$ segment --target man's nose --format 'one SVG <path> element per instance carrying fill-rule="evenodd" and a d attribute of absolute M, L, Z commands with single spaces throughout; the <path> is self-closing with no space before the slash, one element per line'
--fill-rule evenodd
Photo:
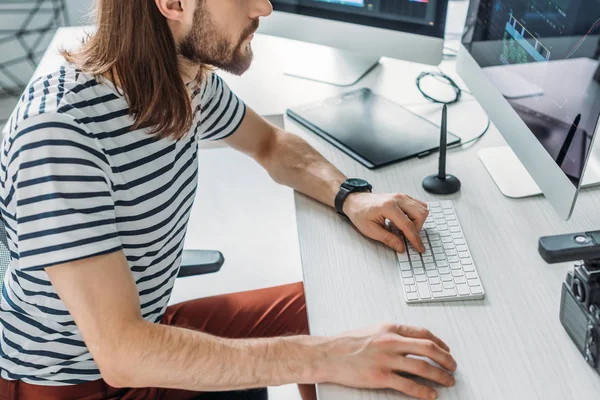
<path fill-rule="evenodd" d="M 249 18 L 254 19 L 261 17 L 267 17 L 272 13 L 273 9 L 271 2 L 268 0 L 253 0 L 250 9 L 250 13 Z"/>

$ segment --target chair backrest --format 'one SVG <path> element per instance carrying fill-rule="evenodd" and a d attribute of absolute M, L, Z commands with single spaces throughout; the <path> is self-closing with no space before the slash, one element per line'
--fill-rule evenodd
<path fill-rule="evenodd" d="M 0 219 L 0 290 L 1 290 L 4 282 L 4 278 L 8 268 L 10 261 L 10 252 L 8 248 L 7 237 L 5 228 L 4 223 L 2 219 Z"/>

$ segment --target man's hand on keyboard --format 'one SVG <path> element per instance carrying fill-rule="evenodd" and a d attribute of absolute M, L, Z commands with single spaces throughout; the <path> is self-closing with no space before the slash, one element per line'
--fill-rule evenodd
<path fill-rule="evenodd" d="M 339 336 L 330 344 L 331 348 L 328 354 L 328 364 L 325 380 L 345 386 L 372 389 L 392 389 L 420 399 L 437 399 L 437 393 L 434 389 L 416 382 L 407 376 L 418 376 L 448 387 L 455 385 L 455 380 L 451 373 L 456 370 L 457 364 L 445 343 L 426 329 L 399 325 L 382 325 L 371 328 L 347 333 Z M 440 367 L 434 366 L 426 361 L 406 356 L 409 355 L 424 357 L 436 362 Z"/>
<path fill-rule="evenodd" d="M 344 204 L 344 212 L 361 233 L 370 238 L 381 242 L 398 252 L 402 253 L 405 249 L 403 240 L 385 227 L 385 219 L 394 223 L 416 249 L 422 252 L 425 250 L 419 234 L 428 216 L 427 204 L 404 194 L 388 194 L 356 193 L 350 195 Z"/>

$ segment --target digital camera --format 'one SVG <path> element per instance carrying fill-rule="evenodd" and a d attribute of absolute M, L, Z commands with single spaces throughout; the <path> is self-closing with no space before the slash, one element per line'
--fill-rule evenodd
<path fill-rule="evenodd" d="M 574 270 L 568 273 L 565 281 L 562 286 L 560 310 L 560 321 L 588 364 L 600 375 L 600 231 L 540 238 L 539 252 L 548 263 L 553 263 L 580 260 L 586 260 L 576 264 Z"/>

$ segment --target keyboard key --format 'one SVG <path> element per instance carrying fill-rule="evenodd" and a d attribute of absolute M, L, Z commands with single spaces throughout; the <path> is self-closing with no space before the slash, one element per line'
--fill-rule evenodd
<path fill-rule="evenodd" d="M 409 278 L 413 277 L 413 272 L 411 271 L 402 271 L 401 273 L 403 278 Z"/>
<path fill-rule="evenodd" d="M 442 231 L 444 232 L 439 232 L 439 234 L 442 238 L 442 241 L 444 237 L 451 237 L 452 234 L 448 231 Z"/>
<path fill-rule="evenodd" d="M 435 285 L 431 285 L 430 288 L 432 292 L 441 292 L 443 290 L 441 285 L 437 284 Z"/>
<path fill-rule="evenodd" d="M 414 301 L 419 299 L 417 298 L 419 298 L 417 293 L 405 293 L 406 299 L 410 301 Z"/>
<path fill-rule="evenodd" d="M 440 260 L 436 262 L 438 263 L 437 264 L 439 268 L 444 267 L 448 267 L 449 265 L 449 263 L 445 260 Z"/>
<path fill-rule="evenodd" d="M 457 284 L 456 287 L 458 294 L 462 296 L 469 295 L 470 293 L 469 287 L 465 284 Z"/>
<path fill-rule="evenodd" d="M 450 263 L 450 268 L 453 270 L 462 270 L 462 265 L 459 263 L 453 262 L 455 263 Z"/>
<path fill-rule="evenodd" d="M 404 278 L 403 281 L 404 284 L 407 285 L 414 285 L 415 283 L 415 282 L 414 278 Z"/>
<path fill-rule="evenodd" d="M 441 267 L 443 268 L 438 268 L 438 271 L 440 275 L 445 275 L 450 274 L 450 269 L 447 267 Z"/>
<path fill-rule="evenodd" d="M 463 271 L 461 270 L 452 270 L 452 275 L 455 277 L 459 277 L 464 275 Z"/>
<path fill-rule="evenodd" d="M 433 295 L 434 298 L 445 298 L 456 297 L 457 295 L 457 293 L 455 289 L 446 289 L 441 292 L 434 292 Z"/>
<path fill-rule="evenodd" d="M 411 264 L 408 262 L 402 262 L 401 261 L 400 266 L 401 271 L 409 271 L 413 268 L 411 268 Z"/>
<path fill-rule="evenodd" d="M 473 272 L 466 272 L 465 275 L 468 280 L 475 279 L 477 278 L 477 273 Z"/>
<path fill-rule="evenodd" d="M 430 278 L 439 276 L 437 270 L 433 270 L 431 271 L 427 271 L 427 276 Z"/>
<path fill-rule="evenodd" d="M 404 262 L 409 261 L 409 257 L 407 253 L 405 252 L 401 253 L 397 253 L 397 257 L 399 262 Z"/>
<path fill-rule="evenodd" d="M 448 258 L 448 262 L 452 263 L 456 263 L 460 262 L 460 260 L 458 256 L 449 256 Z"/>
<path fill-rule="evenodd" d="M 459 227 L 457 226 L 450 226 L 449 229 L 450 232 L 453 233 L 460 233 L 461 231 Z"/>
<path fill-rule="evenodd" d="M 453 243 L 453 240 L 449 233 L 448 236 L 444 237 L 443 236 L 441 240 L 444 244 L 449 243 Z"/>
<path fill-rule="evenodd" d="M 449 256 L 456 256 L 458 254 L 456 250 L 454 249 L 450 249 L 446 251 L 446 254 Z"/>
<path fill-rule="evenodd" d="M 407 293 L 411 293 L 412 291 L 411 287 L 410 286 L 406 286 L 405 284 L 404 288 L 404 292 Z"/>
<path fill-rule="evenodd" d="M 464 239 L 464 237 L 462 233 L 451 233 L 451 235 L 455 240 L 458 239 Z"/>
<path fill-rule="evenodd" d="M 438 232 L 448 231 L 449 229 L 448 230 L 448 225 L 446 224 L 438 224 L 437 227 Z"/>
<path fill-rule="evenodd" d="M 461 264 L 464 265 L 472 265 L 472 260 L 469 258 L 465 258 L 467 259 L 461 259 Z"/>
<path fill-rule="evenodd" d="M 423 257 L 423 260 L 424 264 L 429 264 L 434 262 L 434 261 L 433 257 Z"/>
<path fill-rule="evenodd" d="M 413 270 L 415 268 L 421 268 L 423 267 L 423 263 L 421 259 L 420 259 L 412 261 Z"/>
<path fill-rule="evenodd" d="M 463 239 L 458 239 L 454 240 L 454 242 L 456 245 L 462 245 L 466 244 L 465 240 Z"/>
<path fill-rule="evenodd" d="M 435 227 L 435 223 L 433 222 L 426 222 L 423 226 L 424 229 L 434 229 Z"/>
<path fill-rule="evenodd" d="M 449 274 L 441 274 L 440 277 L 442 282 L 452 282 L 452 276 Z"/>
<path fill-rule="evenodd" d="M 444 215 L 454 215 L 454 211 L 451 209 L 444 209 L 443 211 Z"/>
<path fill-rule="evenodd" d="M 442 247 L 435 247 L 432 249 L 434 254 L 444 254 L 445 251 L 444 250 Z"/>
<path fill-rule="evenodd" d="M 426 250 L 426 251 L 422 253 L 422 257 L 431 257 L 433 253 L 432 252 L 431 250 Z"/>
<path fill-rule="evenodd" d="M 468 279 L 467 281 L 469 286 L 472 287 L 482 286 L 481 285 L 481 283 L 479 279 Z"/>
<path fill-rule="evenodd" d="M 466 245 L 457 245 L 456 247 L 457 251 L 461 251 L 465 252 L 469 250 L 468 249 Z"/>
<path fill-rule="evenodd" d="M 475 272 L 475 267 L 472 265 L 465 265 L 464 267 L 463 265 L 463 270 L 466 272 Z"/>
<path fill-rule="evenodd" d="M 447 221 L 456 221 L 457 219 L 455 215 L 448 215 L 446 218 Z"/>
<path fill-rule="evenodd" d="M 468 252 L 458 252 L 458 256 L 462 259 L 466 258 L 470 258 L 470 256 Z"/>
<path fill-rule="evenodd" d="M 434 278 L 429 278 L 429 281 L 430 285 L 439 285 L 441 282 L 439 278 L 437 277 L 432 277 Z"/>
<path fill-rule="evenodd" d="M 443 209 L 453 209 L 452 203 L 453 202 L 445 200 L 447 201 L 442 201 L 440 202 L 442 210 Z"/>
<path fill-rule="evenodd" d="M 459 277 L 454 277 L 454 282 L 457 284 L 466 284 L 467 281 L 465 277 L 463 276 L 457 276 Z"/>
<path fill-rule="evenodd" d="M 436 263 L 431 263 L 429 264 L 425 264 L 425 270 L 429 271 L 430 270 L 436 270 L 437 268 L 435 264 Z"/>
<path fill-rule="evenodd" d="M 442 285 L 444 289 L 451 289 L 455 287 L 455 285 L 451 282 L 443 282 Z"/>
<path fill-rule="evenodd" d="M 427 280 L 427 279 L 426 275 L 422 274 L 423 275 L 416 275 L 415 278 L 416 282 L 426 282 Z"/>
<path fill-rule="evenodd" d="M 419 297 L 422 299 L 427 299 L 431 298 L 431 295 L 428 284 L 426 283 L 418 283 L 417 285 Z"/>
<path fill-rule="evenodd" d="M 476 287 L 471 287 L 470 289 L 473 294 L 483 294 L 483 288 L 480 286 Z"/>
<path fill-rule="evenodd" d="M 451 228 L 453 227 L 457 227 L 459 226 L 458 221 L 454 220 L 453 221 L 449 221 L 447 222 L 449 227 Z"/>
<path fill-rule="evenodd" d="M 455 248 L 455 244 L 450 241 L 451 242 L 447 242 L 443 243 L 443 248 L 446 250 L 454 249 Z"/>
<path fill-rule="evenodd" d="M 415 268 L 413 271 L 415 275 L 421 275 L 425 274 L 425 270 L 422 268 Z"/>
<path fill-rule="evenodd" d="M 441 254 L 435 254 L 434 257 L 436 261 L 445 261 L 446 259 L 446 255 L 443 253 L 439 253 Z"/>

